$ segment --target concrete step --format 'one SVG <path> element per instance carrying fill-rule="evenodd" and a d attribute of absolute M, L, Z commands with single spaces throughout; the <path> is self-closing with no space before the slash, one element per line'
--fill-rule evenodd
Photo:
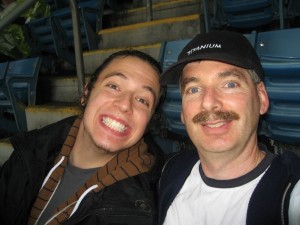
<path fill-rule="evenodd" d="M 42 105 L 30 106 L 26 108 L 26 112 L 27 126 L 29 131 L 34 129 L 38 129 L 45 126 L 58 121 L 64 118 L 74 115 L 79 115 L 82 111 L 79 105 L 72 103 L 68 102 L 62 103 L 64 102 L 59 102 L 55 103 Z M 8 138 L 0 139 L 0 167 L 8 159 L 12 152 L 13 148 Z"/>
<path fill-rule="evenodd" d="M 141 51 L 146 53 L 150 55 L 154 58 L 158 60 L 159 60 L 159 55 L 161 46 L 161 42 L 157 43 L 155 43 L 147 45 L 134 46 L 114 48 L 106 49 L 102 49 L 86 52 L 83 53 L 84 63 L 84 70 L 85 74 L 92 74 L 95 70 L 108 56 L 117 51 L 124 49 L 133 48 Z"/>
<path fill-rule="evenodd" d="M 160 47 L 162 42 L 167 41 L 191 38 L 204 29 L 198 13 L 187 16 L 176 17 L 140 23 L 102 30 L 99 34 L 101 38 L 101 42 L 98 50 L 83 52 L 84 62 L 84 70 L 86 74 L 91 74 L 103 61 L 107 57 L 112 53 L 121 49 L 128 48 L 134 48 L 149 54 L 156 59 L 159 60 Z"/>
<path fill-rule="evenodd" d="M 74 75 L 63 76 L 65 75 L 58 75 L 54 76 L 48 75 L 40 76 L 38 82 L 38 89 L 37 91 L 39 96 L 39 100 L 38 104 L 53 103 L 53 102 L 60 103 L 72 103 L 79 102 L 81 95 L 81 91 L 83 90 L 78 90 L 78 80 L 76 74 L 72 74 Z M 88 81 L 90 74 L 85 74 L 86 82 Z"/>
<path fill-rule="evenodd" d="M 201 12 L 201 1 L 197 0 L 166 0 L 164 1 L 153 1 L 152 6 L 152 20 L 156 20 L 174 17 L 177 17 L 194 14 Z M 139 4 L 133 4 L 137 6 L 136 7 L 118 12 L 113 13 L 108 15 L 104 17 L 105 24 L 109 27 L 117 27 L 132 24 L 143 22 L 146 22 L 148 18 L 146 5 L 147 5 L 146 1 L 139 1 Z"/>
<path fill-rule="evenodd" d="M 77 115 L 81 114 L 82 111 L 80 105 L 75 103 L 61 102 L 55 102 L 57 103 L 46 104 L 42 105 L 30 106 L 26 108 L 26 113 L 27 127 L 29 131 L 34 129 L 38 129 L 45 126 L 58 121 L 62 119 L 73 115 Z"/>
<path fill-rule="evenodd" d="M 101 40 L 99 44 L 99 49 L 118 48 L 126 46 L 127 47 L 145 45 L 147 45 L 163 41 L 183 39 L 190 38 L 196 34 L 200 32 L 200 21 L 199 14 L 194 14 L 186 16 L 176 17 L 140 23 L 124 26 L 113 28 L 105 29 L 101 30 L 98 34 L 100 36 Z"/>

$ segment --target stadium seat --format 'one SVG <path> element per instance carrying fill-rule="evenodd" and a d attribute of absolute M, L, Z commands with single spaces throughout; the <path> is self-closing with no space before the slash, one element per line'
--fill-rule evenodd
<path fill-rule="evenodd" d="M 299 145 L 300 143 L 300 61 L 300 47 L 299 43 L 300 37 L 300 28 L 293 29 L 288 29 L 271 31 L 258 33 L 257 40 L 257 45 L 256 49 L 261 61 L 265 74 L 265 83 L 268 93 L 270 101 L 270 107 L 268 113 L 263 118 L 260 133 L 261 133 L 274 140 L 288 144 Z"/>
<path fill-rule="evenodd" d="M 240 29 L 254 29 L 266 25 L 270 23 L 275 19 L 280 19 L 279 12 L 281 12 L 279 7 L 283 5 L 278 4 L 274 5 L 273 1 L 277 0 L 214 0 L 213 5 L 213 11 L 211 20 L 207 17 L 206 19 L 212 28 L 228 27 Z M 203 0 L 207 2 L 209 0 Z"/>
<path fill-rule="evenodd" d="M 62 59 L 74 65 L 75 65 L 75 61 L 73 28 L 71 11 L 70 7 L 65 7 L 63 8 L 52 11 L 50 16 L 31 21 L 25 25 L 26 37 L 33 51 L 33 55 L 46 54 L 53 54 Z M 78 3 L 79 19 L 79 23 L 81 42 L 83 50 L 93 50 L 98 48 L 99 37 L 97 33 L 102 27 L 102 17 L 105 0 L 91 0 L 83 1 L 83 0 Z"/>
<path fill-rule="evenodd" d="M 173 84 L 168 84 L 166 88 L 167 88 L 164 103 L 162 106 L 162 110 L 165 118 L 167 122 L 167 128 L 171 132 L 181 135 L 187 135 L 184 126 L 181 121 L 180 115 L 181 109 L 181 95 L 180 95 L 178 83 Z M 162 65 L 163 71 L 164 71 L 171 65 L 177 61 L 178 56 L 183 48 L 191 39 L 185 39 L 181 40 L 170 41 L 162 43 L 160 54 L 160 61 Z"/>
<path fill-rule="evenodd" d="M 9 62 L 6 74 L 6 85 L 9 96 L 9 100 L 11 105 L 11 111 L 18 130 L 23 131 L 27 131 L 27 125 L 26 121 L 25 108 L 29 105 L 35 105 L 36 99 L 36 93 L 37 81 L 42 61 L 42 57 L 37 57 L 33 58 L 11 61 Z"/>
<path fill-rule="evenodd" d="M 15 123 L 11 117 L 13 110 L 12 104 L 9 97 L 9 93 L 5 82 L 6 74 L 8 66 L 8 62 L 3 62 L 5 63 L 0 63 L 0 129 L 3 130 L 10 132 L 14 132 L 17 131 L 17 127 Z"/>
<path fill-rule="evenodd" d="M 178 56 L 183 48 L 191 39 L 183 39 L 185 40 L 181 40 L 169 41 L 163 42 L 161 46 L 159 59 L 162 64 L 162 68 L 164 72 L 170 65 L 178 61 L 177 60 Z"/>

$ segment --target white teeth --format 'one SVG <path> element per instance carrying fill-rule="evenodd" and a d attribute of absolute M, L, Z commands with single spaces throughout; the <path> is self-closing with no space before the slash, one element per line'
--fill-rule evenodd
<path fill-rule="evenodd" d="M 103 118 L 102 122 L 107 126 L 112 129 L 121 133 L 124 133 L 126 128 L 126 126 L 125 125 L 120 123 L 120 122 L 114 120 L 108 117 L 103 117 Z"/>
<path fill-rule="evenodd" d="M 224 122 L 218 122 L 220 123 L 212 124 L 207 124 L 206 126 L 210 127 L 211 128 L 217 128 L 222 126 L 226 123 Z"/>

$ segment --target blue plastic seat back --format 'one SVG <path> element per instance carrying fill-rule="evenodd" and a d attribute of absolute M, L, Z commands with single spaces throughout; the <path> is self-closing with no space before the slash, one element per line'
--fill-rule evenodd
<path fill-rule="evenodd" d="M 95 46 L 89 46 L 88 34 L 85 26 L 87 26 L 88 25 L 84 23 L 84 20 L 89 23 L 89 25 L 96 33 L 96 25 L 98 18 L 97 12 L 96 14 L 94 10 L 97 10 L 99 7 L 98 1 L 93 0 L 91 1 L 85 1 L 78 4 L 81 13 L 79 15 L 79 21 L 80 31 L 81 43 L 84 50 L 91 50 L 95 48 Z M 69 41 L 66 42 L 70 47 L 73 46 L 73 30 L 72 17 L 70 8 L 62 8 L 64 9 L 57 10 L 52 13 L 52 17 L 56 24 L 54 25 L 61 28 L 58 32 L 63 33 L 61 36 Z M 54 38 L 58 39 L 57 38 L 57 35 L 53 34 Z M 52 30 L 52 32 L 56 32 L 58 30 Z M 93 9 L 93 11 L 92 11 L 88 9 Z"/>
<path fill-rule="evenodd" d="M 177 62 L 178 55 L 179 55 L 181 51 L 184 47 L 191 39 L 186 39 L 182 40 L 168 41 L 162 44 L 160 55 L 160 60 L 162 64 L 163 71 L 164 71 L 171 65 L 176 62 Z"/>
<path fill-rule="evenodd" d="M 28 43 L 29 43 L 34 53 L 35 52 L 44 52 L 55 53 L 54 38 L 52 34 L 51 27 L 51 17 L 42 17 L 44 18 L 37 19 L 25 24 L 25 26 L 27 34 Z"/>
<path fill-rule="evenodd" d="M 270 23 L 274 18 L 274 11 L 273 0 L 214 0 L 214 13 L 212 21 L 214 27 L 219 27 L 226 26 L 234 28 L 256 28 Z"/>
<path fill-rule="evenodd" d="M 182 101 L 179 88 L 178 89 L 178 85 L 174 84 L 172 85 L 168 85 L 167 87 L 167 91 L 163 106 L 162 104 L 162 108 L 163 112 L 168 124 L 168 129 L 173 132 L 180 135 L 187 136 L 187 131 L 186 133 L 185 127 L 181 120 L 180 114 L 182 110 Z"/>
<path fill-rule="evenodd" d="M 265 79 L 264 79 L 270 102 L 269 112 L 263 117 L 263 124 L 261 132 L 273 139 L 290 144 L 300 144 L 300 72 L 300 48 L 299 44 L 300 36 L 300 28 L 290 29 L 271 31 L 258 33 L 256 49 L 261 61 L 265 74 Z"/>
<path fill-rule="evenodd" d="M 180 115 L 182 107 L 181 104 L 181 97 L 178 84 L 171 84 L 167 85 L 167 89 L 165 99 L 162 108 L 165 117 L 168 123 L 168 129 L 173 132 L 182 135 L 187 135 L 184 126 L 181 121 Z M 183 40 L 179 40 L 164 42 L 162 45 L 160 55 L 160 60 L 162 64 L 163 72 L 170 66 L 177 61 L 178 56 L 182 50 L 185 46 L 191 39 L 185 39 Z"/>
<path fill-rule="evenodd" d="M 10 105 L 8 98 L 8 93 L 5 82 L 6 73 L 8 65 L 8 62 L 3 62 L 5 63 L 0 63 L 0 107 L 2 112 L 4 107 L 6 109 L 3 111 L 6 111 L 8 105 Z"/>
<path fill-rule="evenodd" d="M 286 16 L 288 19 L 295 18 L 300 16 L 300 1 L 298 0 L 289 0 L 288 3 L 287 9 L 286 11 L 287 15 Z"/>
<path fill-rule="evenodd" d="M 8 87 L 14 95 L 26 105 L 31 104 L 35 104 L 35 96 L 37 79 L 40 68 L 41 62 L 41 57 L 34 57 L 36 58 L 31 58 L 12 61 L 9 63 L 6 76 L 6 82 Z"/>
<path fill-rule="evenodd" d="M 254 10 L 270 6 L 272 2 L 271 0 L 223 0 L 223 2 L 224 12 L 229 13 L 239 13 L 241 12 Z"/>
<path fill-rule="evenodd" d="M 75 65 L 74 43 L 73 26 L 71 9 L 67 0 L 59 1 L 58 0 L 54 2 L 50 1 L 51 5 L 53 2 L 61 7 L 56 7 L 56 10 L 52 10 L 50 16 L 31 21 L 25 25 L 26 34 L 28 41 L 33 51 L 33 55 L 45 54 L 50 55 L 54 55 L 74 65 Z M 90 50 L 97 49 L 99 40 L 99 36 L 97 35 L 97 31 L 102 28 L 102 19 L 105 0 L 82 0 L 77 2 L 78 10 L 80 39 L 83 50 Z"/>
<path fill-rule="evenodd" d="M 2 62 L 4 63 L 0 63 L 0 84 L 5 84 L 5 77 L 8 65 L 8 62 Z"/>
<path fill-rule="evenodd" d="M 291 62 L 294 60 L 298 61 L 300 58 L 300 47 L 299 42 L 300 32 L 300 28 L 295 28 L 291 29 L 287 29 L 270 31 L 262 32 L 258 33 L 256 50 L 258 54 L 263 62 L 268 61 L 286 61 Z"/>

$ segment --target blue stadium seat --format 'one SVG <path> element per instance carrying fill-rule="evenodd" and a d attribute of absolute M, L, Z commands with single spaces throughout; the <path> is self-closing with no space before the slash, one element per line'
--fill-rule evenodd
<path fill-rule="evenodd" d="M 277 0 L 214 0 L 213 5 L 214 11 L 211 20 L 207 16 L 206 20 L 209 20 L 208 23 L 211 27 L 215 28 L 228 27 L 242 29 L 257 28 L 269 24 L 274 20 L 278 20 L 281 18 L 279 15 L 282 10 L 282 5 L 278 4 L 274 5 L 274 1 L 279 1 Z M 203 0 L 207 2 L 209 0 Z"/>
<path fill-rule="evenodd" d="M 224 13 L 227 14 L 228 22 L 231 27 L 242 28 L 248 27 L 253 28 L 268 24 L 272 21 L 273 17 L 272 4 L 271 6 L 272 0 L 242 0 L 244 1 L 236 0 L 223 0 L 223 5 Z"/>
<path fill-rule="evenodd" d="M 75 58 L 73 38 L 73 28 L 71 11 L 70 7 L 65 7 L 52 11 L 50 16 L 31 21 L 25 25 L 26 37 L 33 51 L 33 55 L 46 54 L 53 54 L 66 61 L 74 65 L 75 65 Z M 98 48 L 99 37 L 97 33 L 102 27 L 102 17 L 105 0 L 82 0 L 78 2 L 79 21 L 81 41 L 83 50 L 93 50 Z"/>
<path fill-rule="evenodd" d="M 11 132 L 16 132 L 17 128 L 16 124 L 13 120 L 13 115 L 12 117 L 13 109 L 12 104 L 10 100 L 9 93 L 9 92 L 6 85 L 5 79 L 8 66 L 9 62 L 3 62 L 5 63 L 0 63 L 0 129 L 4 131 Z"/>
<path fill-rule="evenodd" d="M 10 111 L 13 116 L 17 129 L 21 131 L 26 131 L 27 127 L 25 109 L 29 105 L 34 105 L 36 101 L 36 93 L 37 81 L 42 61 L 42 57 L 37 57 L 33 58 L 11 61 L 9 62 L 6 74 L 6 85 L 10 103 L 11 107 Z"/>
<path fill-rule="evenodd" d="M 4 84 L 5 86 L 5 77 L 8 65 L 8 62 L 2 62 L 4 63 L 0 63 L 0 86 L 1 88 Z"/>
<path fill-rule="evenodd" d="M 300 37 L 300 28 L 296 28 L 294 29 L 288 29 L 271 31 L 258 33 L 256 49 L 261 61 L 265 74 L 265 83 L 268 93 L 270 101 L 270 107 L 268 113 L 263 118 L 260 133 L 261 133 L 274 140 L 289 144 L 300 145 L 300 47 L 299 43 Z"/>
<path fill-rule="evenodd" d="M 168 130 L 177 134 L 187 136 L 185 128 L 181 121 L 180 115 L 181 109 L 181 97 L 178 84 L 171 84 L 167 85 L 167 89 L 165 98 L 164 103 L 162 106 L 162 110 L 164 114 L 165 118 L 167 122 L 167 128 Z M 191 39 L 180 40 L 170 41 L 162 43 L 160 54 L 160 61 L 162 65 L 163 71 L 164 71 L 171 65 L 177 61 L 178 56 L 183 48 Z"/>
<path fill-rule="evenodd" d="M 186 39 L 182 40 L 168 41 L 162 43 L 160 51 L 160 55 L 159 57 L 162 64 L 163 71 L 165 70 L 171 65 L 177 61 L 178 56 L 183 48 L 191 39 Z"/>
<path fill-rule="evenodd" d="M 287 9 L 285 11 L 285 18 L 290 19 L 292 19 L 300 16 L 300 1 L 298 0 L 289 0 L 288 3 Z"/>

